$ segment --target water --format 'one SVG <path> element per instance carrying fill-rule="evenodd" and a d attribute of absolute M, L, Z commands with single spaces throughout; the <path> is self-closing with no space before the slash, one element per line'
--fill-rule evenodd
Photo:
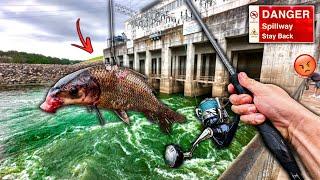
<path fill-rule="evenodd" d="M 161 132 L 157 125 L 149 123 L 141 113 L 130 112 L 131 126 L 122 123 L 112 112 L 102 111 L 107 123 L 105 127 L 99 127 L 95 113 L 91 114 L 83 107 L 69 107 L 61 109 L 53 116 L 40 111 L 38 107 L 46 93 L 46 88 L 29 88 L 27 89 L 0 91 L 0 173 L 0 179 L 125 179 L 217 179 L 242 150 L 245 145 L 251 140 L 255 133 L 252 127 L 241 125 L 235 140 L 228 149 L 217 149 L 211 141 L 202 142 L 194 154 L 194 158 L 185 162 L 183 166 L 177 169 L 168 168 L 165 164 L 163 158 L 163 153 L 166 145 L 172 143 L 180 144 L 184 150 L 189 149 L 192 143 L 202 130 L 200 124 L 194 115 L 194 109 L 198 100 L 191 98 L 186 98 L 181 95 L 160 95 L 159 97 L 162 101 L 173 109 L 187 116 L 187 122 L 183 124 L 175 124 L 171 135 L 166 135 Z"/>

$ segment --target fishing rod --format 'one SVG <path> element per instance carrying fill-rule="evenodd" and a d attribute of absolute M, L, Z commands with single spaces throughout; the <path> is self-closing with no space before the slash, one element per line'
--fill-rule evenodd
<path fill-rule="evenodd" d="M 113 0 L 108 0 L 108 1 L 109 23 L 110 40 L 110 47 L 111 61 L 111 65 L 113 65 L 117 64 L 116 50 L 115 45 L 114 28 L 114 11 Z"/>
<path fill-rule="evenodd" d="M 263 124 L 256 126 L 262 138 L 265 145 L 270 151 L 278 161 L 281 165 L 287 172 L 290 178 L 295 180 L 299 179 L 303 179 L 301 172 L 298 165 L 293 156 L 289 147 L 286 142 L 277 129 L 273 126 L 269 120 L 266 120 Z M 217 54 L 228 71 L 230 75 L 230 81 L 234 86 L 238 94 L 249 94 L 245 88 L 241 86 L 238 80 L 238 74 L 230 63 L 228 58 L 223 51 L 206 24 L 203 21 L 198 11 L 195 7 L 191 0 L 185 0 L 186 4 L 194 16 L 196 20 L 200 26 L 203 30 L 210 42 L 214 48 Z M 237 119 L 240 117 L 237 115 Z"/>

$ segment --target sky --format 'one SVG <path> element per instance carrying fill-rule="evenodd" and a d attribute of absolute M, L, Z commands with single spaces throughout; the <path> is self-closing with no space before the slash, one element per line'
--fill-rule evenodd
<path fill-rule="evenodd" d="M 73 60 L 86 60 L 103 54 L 103 48 L 105 48 L 109 33 L 107 13 L 107 4 L 108 0 L 0 0 L 0 50 L 5 51 L 12 50 L 42 54 L 48 56 L 63 58 L 67 58 Z M 71 44 L 81 44 L 76 31 L 76 22 L 79 17 L 80 19 L 81 30 L 84 37 L 90 37 L 91 39 L 94 52 L 90 54 L 78 48 L 71 46 Z M 149 4 L 151 0 L 114 0 L 114 2 L 125 6 L 137 11 Z M 130 17 L 115 10 L 115 24 L 116 34 L 120 35 L 124 30 L 124 22 Z"/>

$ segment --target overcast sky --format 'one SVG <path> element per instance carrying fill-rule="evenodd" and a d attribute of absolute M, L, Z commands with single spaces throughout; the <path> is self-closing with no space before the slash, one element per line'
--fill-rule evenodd
<path fill-rule="evenodd" d="M 4 51 L 13 50 L 35 53 L 62 58 L 67 58 L 77 60 L 85 60 L 102 54 L 102 50 L 106 47 L 106 41 L 108 37 L 107 0 L 0 0 L 0 50 Z M 91 54 L 69 45 L 73 43 L 81 45 L 77 35 L 75 23 L 78 18 L 80 18 L 81 29 L 84 37 L 90 36 L 95 53 Z M 126 6 L 137 11 L 151 2 L 150 0 L 114 0 L 115 2 Z M 118 12 L 115 12 L 115 27 L 118 35 L 124 31 L 124 23 L 129 17 Z"/>

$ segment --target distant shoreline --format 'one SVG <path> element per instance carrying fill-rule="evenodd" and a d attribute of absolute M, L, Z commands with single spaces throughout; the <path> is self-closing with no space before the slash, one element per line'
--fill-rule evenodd
<path fill-rule="evenodd" d="M 53 57 L 40 54 L 31 53 L 15 51 L 15 50 L 8 51 L 4 51 L 0 50 L 0 63 L 18 63 L 37 64 L 64 64 L 68 65 L 71 64 L 75 64 L 80 62 L 82 61 L 76 60 L 72 60 L 64 58 Z"/>
<path fill-rule="evenodd" d="M 64 65 L 30 64 L 24 64 L 0 63 L 0 86 L 4 86 L 9 87 L 20 85 L 35 85 L 50 84 L 54 82 L 58 79 L 71 72 L 81 68 L 80 66 L 68 65 Z"/>
<path fill-rule="evenodd" d="M 96 65 L 101 63 L 80 63 L 71 65 L 49 64 L 30 64 L 0 63 L 0 89 L 11 87 L 24 86 L 49 86 L 51 85 L 63 77 L 73 72 L 87 67 Z"/>
<path fill-rule="evenodd" d="M 0 85 L 0 91 L 11 91 L 24 89 L 28 89 L 43 88 L 48 88 L 53 84 L 17 84 L 15 85 Z"/>

